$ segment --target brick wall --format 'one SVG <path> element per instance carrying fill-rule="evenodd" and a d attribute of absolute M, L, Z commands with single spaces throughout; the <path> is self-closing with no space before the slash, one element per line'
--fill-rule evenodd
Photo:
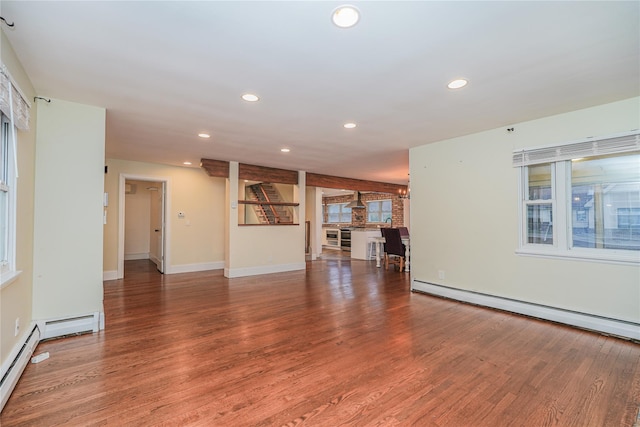
<path fill-rule="evenodd" d="M 392 218 L 394 227 L 404 226 L 404 205 L 403 200 L 396 195 L 392 194 L 378 193 L 362 193 L 360 200 L 366 205 L 366 201 L 385 200 L 392 200 Z M 382 225 L 390 227 L 390 223 L 367 223 L 367 208 L 363 209 L 352 209 L 351 225 L 360 227 L 365 226 L 375 226 Z M 327 222 L 327 217 L 325 205 L 336 203 L 345 203 L 353 201 L 355 196 L 352 194 L 342 196 L 323 197 L 323 223 Z"/>

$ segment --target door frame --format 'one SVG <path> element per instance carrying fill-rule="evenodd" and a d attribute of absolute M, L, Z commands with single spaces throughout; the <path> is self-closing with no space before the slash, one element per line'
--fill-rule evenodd
<path fill-rule="evenodd" d="M 131 180 L 161 183 L 164 190 L 162 193 L 162 203 L 165 213 L 162 225 L 163 243 L 162 251 L 164 256 L 163 264 L 164 274 L 170 274 L 170 260 L 171 256 L 170 251 L 170 246 L 166 243 L 170 241 L 170 225 L 167 220 L 167 212 L 170 212 L 171 188 L 170 179 L 166 177 L 161 177 L 123 173 L 122 172 L 119 176 L 118 205 L 118 240 L 117 263 L 117 279 L 124 278 L 125 215 L 125 188 L 126 180 Z"/>

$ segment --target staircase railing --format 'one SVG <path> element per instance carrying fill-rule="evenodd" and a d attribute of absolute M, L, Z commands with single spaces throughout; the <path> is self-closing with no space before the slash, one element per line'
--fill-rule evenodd
<path fill-rule="evenodd" d="M 253 205 L 255 213 L 261 225 L 286 225 L 293 224 L 293 216 L 290 210 L 293 207 L 299 206 L 299 203 L 283 202 L 280 201 L 281 197 L 276 188 L 267 183 L 261 183 L 246 186 L 246 197 L 251 200 L 238 200 L 238 204 Z"/>

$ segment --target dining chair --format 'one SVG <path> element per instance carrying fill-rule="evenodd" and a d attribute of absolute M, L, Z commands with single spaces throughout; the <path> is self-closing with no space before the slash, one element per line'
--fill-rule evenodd
<path fill-rule="evenodd" d="M 401 239 L 400 230 L 396 228 L 383 228 L 381 230 L 386 243 L 384 245 L 385 249 L 385 268 L 388 269 L 390 263 L 398 266 L 401 273 L 405 267 L 406 248 Z"/>

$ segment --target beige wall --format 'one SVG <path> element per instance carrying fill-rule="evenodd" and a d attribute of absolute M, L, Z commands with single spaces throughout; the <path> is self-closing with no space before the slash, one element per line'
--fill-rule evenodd
<path fill-rule="evenodd" d="M 19 131 L 17 136 L 18 142 L 17 147 L 19 176 L 17 182 L 16 255 L 16 268 L 22 272 L 18 278 L 0 291 L 0 363 L 4 366 L 9 355 L 17 345 L 21 345 L 24 340 L 22 335 L 30 332 L 29 327 L 33 318 L 32 313 L 33 228 L 34 214 L 35 159 L 37 112 L 32 102 L 30 125 L 30 131 Z M 35 92 L 28 77 L 5 36 L 4 32 L 0 31 L 1 36 L 0 47 L 2 62 L 23 92 L 29 102 L 33 101 Z M 14 336 L 15 318 L 20 318 L 21 332 L 18 336 Z"/>
<path fill-rule="evenodd" d="M 230 162 L 230 178 L 226 180 L 228 202 L 226 209 L 225 219 L 227 223 L 225 247 L 226 251 L 225 266 L 225 277 L 236 277 L 284 271 L 305 269 L 304 232 L 304 221 L 293 220 L 300 223 L 296 225 L 266 226 L 252 225 L 245 226 L 238 225 L 238 195 L 244 193 L 238 181 L 238 162 Z M 296 213 L 301 219 L 305 217 L 305 174 L 300 172 L 299 185 L 293 186 L 292 201 L 300 203 Z"/>
<path fill-rule="evenodd" d="M 34 236 L 33 316 L 36 320 L 66 318 L 103 311 L 102 256 L 102 230 L 105 121 L 106 109 L 53 99 L 50 103 L 38 102 Z"/>
<path fill-rule="evenodd" d="M 146 179 L 168 180 L 166 221 L 168 232 L 167 248 L 170 258 L 170 264 L 164 268 L 167 273 L 178 272 L 184 269 L 221 268 L 224 257 L 224 222 L 225 180 L 220 178 L 212 178 L 199 168 L 191 168 L 113 159 L 107 159 L 108 172 L 104 177 L 104 191 L 109 192 L 109 205 L 107 209 L 107 223 L 104 227 L 104 272 L 116 271 L 118 251 L 119 182 L 120 174 L 142 176 Z M 185 212 L 185 218 L 178 218 L 178 212 Z M 211 264 L 219 263 L 217 267 Z"/>
<path fill-rule="evenodd" d="M 145 188 L 151 184 L 143 181 L 131 181 L 127 180 L 126 183 L 129 184 L 132 191 L 125 193 L 126 206 L 125 215 L 125 244 L 124 249 L 125 259 L 145 259 L 149 257 L 150 250 L 151 230 L 151 192 Z"/>
<path fill-rule="evenodd" d="M 514 149 L 576 140 L 591 136 L 601 136 L 640 128 L 640 99 L 634 98 L 623 101 L 514 125 L 410 149 L 412 275 L 415 280 L 617 319 L 635 322 L 640 322 L 640 267 L 573 260 L 549 259 L 516 255 L 519 231 L 518 218 L 518 170 L 512 167 L 512 153 Z M 439 279 L 438 271 L 444 271 L 445 279 Z M 507 132 L 505 128 L 514 126 L 514 132 Z"/>

